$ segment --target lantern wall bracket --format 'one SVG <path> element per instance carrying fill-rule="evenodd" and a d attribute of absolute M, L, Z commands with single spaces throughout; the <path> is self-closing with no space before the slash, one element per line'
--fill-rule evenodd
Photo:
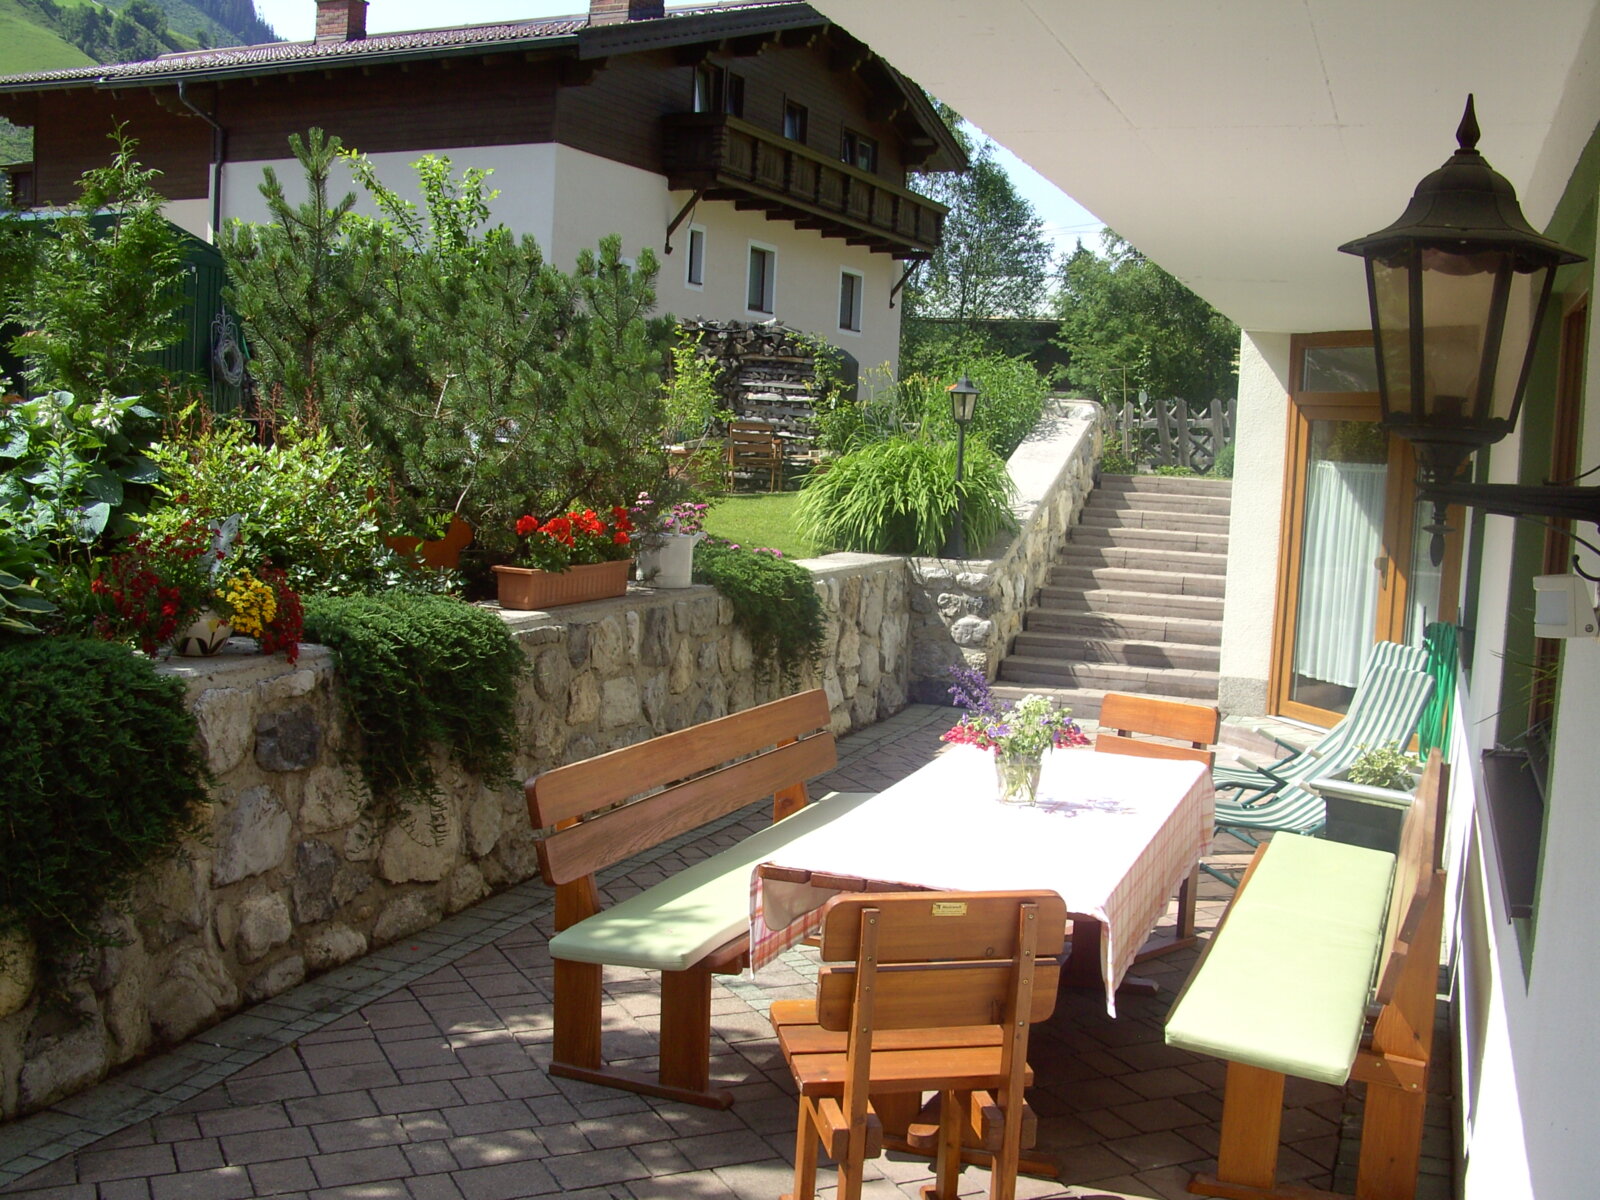
<path fill-rule="evenodd" d="M 1554 524 L 1566 521 L 1586 521 L 1600 530 L 1600 486 L 1449 483 L 1419 485 L 1419 498 L 1436 505 L 1436 513 L 1449 504 L 1466 505 L 1487 513 L 1534 521 L 1565 534 L 1595 555 L 1600 556 L 1600 547 Z M 1586 579 L 1600 584 L 1600 578 L 1581 569 L 1574 554 L 1573 571 Z"/>

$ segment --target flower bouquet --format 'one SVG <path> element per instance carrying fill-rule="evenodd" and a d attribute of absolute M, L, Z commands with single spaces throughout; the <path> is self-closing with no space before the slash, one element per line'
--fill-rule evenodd
<path fill-rule="evenodd" d="M 703 518 L 710 506 L 702 502 L 680 502 L 664 509 L 657 506 L 648 492 L 641 492 L 629 511 L 639 530 L 636 540 L 640 543 L 639 578 L 655 587 L 681 588 L 691 586 L 694 546 L 705 537 Z"/>
<path fill-rule="evenodd" d="M 514 524 L 519 543 L 512 564 L 494 566 L 501 606 L 513 609 L 532 609 L 622 594 L 626 589 L 635 525 L 626 508 L 618 504 L 602 515 L 593 509 L 574 510 L 542 522 L 531 515 L 523 515 Z"/>
<path fill-rule="evenodd" d="M 284 572 L 264 560 L 250 568 L 238 564 L 239 517 L 217 523 L 188 518 L 167 532 L 134 536 L 123 551 L 111 556 L 89 586 L 102 605 L 94 623 L 97 634 L 112 640 L 133 640 L 151 656 L 165 648 L 185 654 L 210 654 L 220 650 L 234 631 L 257 638 L 264 653 L 283 650 L 291 663 L 296 660 L 303 628 L 299 596 L 288 586 Z"/>
<path fill-rule="evenodd" d="M 1056 707 L 1047 697 L 1033 693 L 1012 705 L 995 699 L 983 675 L 969 668 L 952 668 L 950 673 L 954 681 L 948 692 L 968 713 L 940 739 L 955 744 L 971 745 L 994 752 L 1001 802 L 1031 804 L 1035 802 L 1044 752 L 1048 749 L 1086 746 L 1090 743 L 1077 724 L 1070 719 L 1070 709 Z"/>

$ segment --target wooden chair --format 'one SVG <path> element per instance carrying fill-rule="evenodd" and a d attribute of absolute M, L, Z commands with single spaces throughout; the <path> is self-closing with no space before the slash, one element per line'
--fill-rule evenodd
<path fill-rule="evenodd" d="M 774 428 L 761 421 L 732 421 L 729 426 L 726 464 L 729 489 L 734 488 L 736 479 L 742 474 L 768 472 L 768 492 L 778 490 L 781 482 L 784 459 L 782 443 Z"/>
<path fill-rule="evenodd" d="M 1064 902 L 1052 891 L 975 893 L 925 892 L 847 894 L 832 899 L 824 909 L 817 1000 L 773 1002 L 771 1018 L 799 1089 L 795 1191 L 785 1200 L 812 1200 L 820 1145 L 838 1164 L 838 1200 L 858 1200 L 865 1159 L 881 1153 L 884 1129 L 873 1104 L 937 1090 L 941 1098 L 935 1181 L 923 1194 L 937 1200 L 956 1200 L 964 1142 L 992 1152 L 991 1200 L 1012 1200 L 1023 1141 L 1029 1024 L 1046 1019 L 1054 1009 L 1067 919 Z"/>
<path fill-rule="evenodd" d="M 1109 692 L 1102 701 L 1095 751 L 1137 756 L 1198 761 L 1213 768 L 1220 721 L 1218 710 L 1213 707 Z M 1177 745 L 1135 737 L 1136 733 L 1189 744 Z"/>

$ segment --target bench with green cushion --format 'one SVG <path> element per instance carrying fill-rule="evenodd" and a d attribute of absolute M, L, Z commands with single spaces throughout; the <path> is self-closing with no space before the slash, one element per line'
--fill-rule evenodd
<path fill-rule="evenodd" d="M 1356 1056 L 1380 950 L 1395 861 L 1394 854 L 1291 834 L 1275 836 L 1251 876 L 1248 891 L 1237 904 L 1167 1020 L 1166 1041 L 1173 1046 L 1324 1083 L 1344 1085 Z"/>
<path fill-rule="evenodd" d="M 712 1107 L 731 1105 L 731 1091 L 711 1087 L 709 1075 L 712 975 L 739 972 L 747 962 L 751 879 L 754 867 L 789 839 L 825 823 L 861 801 L 861 794 L 832 797 L 809 805 L 807 782 L 838 762 L 826 696 L 815 689 L 552 770 L 528 782 L 526 793 L 533 826 L 546 831 L 538 844 L 542 875 L 555 890 L 554 982 L 551 1074 Z M 603 907 L 596 874 L 766 798 L 772 796 L 774 825 L 608 908 Z M 606 964 L 661 971 L 660 1063 L 654 1076 L 605 1064 L 601 1049 L 603 973 Z"/>
<path fill-rule="evenodd" d="M 1259 847 L 1227 911 L 1168 1016 L 1165 1041 L 1175 1047 L 1224 1059 L 1228 1063 L 1216 1173 L 1195 1175 L 1189 1191 L 1236 1200 L 1282 1200 L 1331 1195 L 1275 1180 L 1285 1079 L 1291 1076 L 1339 1086 L 1353 1080 L 1367 1084 L 1356 1195 L 1411 1200 L 1419 1165 L 1444 895 L 1440 834 L 1448 773 L 1434 750 L 1402 826 L 1398 853 L 1281 832 Z"/>
<path fill-rule="evenodd" d="M 873 793 L 831 793 L 778 822 L 553 936 L 548 946 L 556 959 L 668 971 L 686 971 L 712 952 L 748 933 L 752 872 L 790 840 L 824 825 L 870 798 Z"/>

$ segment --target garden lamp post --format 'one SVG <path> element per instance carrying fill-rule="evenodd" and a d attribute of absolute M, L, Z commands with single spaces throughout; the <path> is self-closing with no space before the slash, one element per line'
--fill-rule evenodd
<path fill-rule="evenodd" d="M 1416 451 L 1419 496 L 1434 504 L 1430 551 L 1435 566 L 1442 562 L 1447 504 L 1463 503 L 1506 515 L 1600 520 L 1600 488 L 1466 484 L 1454 479 L 1475 449 L 1498 441 L 1514 429 L 1557 268 L 1584 258 L 1536 231 L 1524 218 L 1511 184 L 1488 165 L 1476 147 L 1480 134 L 1471 95 L 1458 130 L 1457 153 L 1419 183 L 1403 215 L 1389 227 L 1339 247 L 1365 259 L 1383 422 L 1390 431 L 1410 441 Z"/>
<path fill-rule="evenodd" d="M 946 389 L 952 403 L 952 416 L 958 430 L 957 455 L 955 475 L 956 501 L 952 528 L 947 551 L 948 556 L 960 559 L 966 558 L 963 519 L 963 500 L 962 485 L 964 474 L 964 446 L 966 426 L 973 420 L 980 391 L 964 372 L 959 381 Z"/>

